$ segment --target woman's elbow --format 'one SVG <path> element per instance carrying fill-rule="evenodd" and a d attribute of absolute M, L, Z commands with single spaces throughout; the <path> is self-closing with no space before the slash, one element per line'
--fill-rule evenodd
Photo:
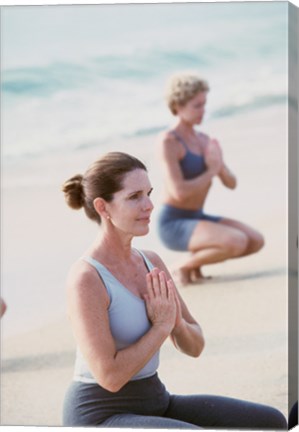
<path fill-rule="evenodd" d="M 237 181 L 238 180 L 234 179 L 233 180 L 231 183 L 231 189 L 236 189 L 237 185 Z"/>
<path fill-rule="evenodd" d="M 236 176 L 232 174 L 228 179 L 228 182 L 229 186 L 227 186 L 231 189 L 235 189 L 237 186 L 237 180 Z"/>
<path fill-rule="evenodd" d="M 237 181 L 234 179 L 225 179 L 227 180 L 223 180 L 223 184 L 229 189 L 233 190 L 236 189 L 237 185 Z"/>
<path fill-rule="evenodd" d="M 124 384 L 113 378 L 106 377 L 101 379 L 96 379 L 97 382 L 101 387 L 109 392 L 113 393 L 117 393 L 123 386 Z"/>
<path fill-rule="evenodd" d="M 118 376 L 117 371 L 110 370 L 108 371 L 95 373 L 94 375 L 95 379 L 100 386 L 104 389 L 112 393 L 115 393 L 119 391 L 125 384 L 124 380 L 123 380 Z"/>
<path fill-rule="evenodd" d="M 201 339 L 198 343 L 194 348 L 193 353 L 190 355 L 195 358 L 196 358 L 200 356 L 204 348 L 205 344 L 204 338 L 202 336 Z"/>
<path fill-rule="evenodd" d="M 102 385 L 103 388 L 111 393 L 116 393 L 124 386 L 117 384 L 119 383 L 114 382 L 108 383 L 108 382 L 104 385 Z"/>
<path fill-rule="evenodd" d="M 189 344 L 188 348 L 184 351 L 185 353 L 186 354 L 190 356 L 190 357 L 197 358 L 200 356 L 204 348 L 205 344 L 204 338 L 201 334 L 200 337 L 198 337 L 196 341 L 193 340 L 192 344 Z"/>

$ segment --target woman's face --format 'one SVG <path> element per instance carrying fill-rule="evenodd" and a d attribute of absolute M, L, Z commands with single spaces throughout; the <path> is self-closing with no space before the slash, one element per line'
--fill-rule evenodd
<path fill-rule="evenodd" d="M 126 174 L 123 180 L 123 189 L 115 193 L 113 199 L 106 207 L 111 219 L 112 224 L 118 229 L 125 233 L 135 236 L 141 236 L 147 234 L 149 231 L 150 216 L 153 209 L 153 205 L 150 196 L 152 189 L 147 173 L 147 172 L 142 169 L 136 169 Z"/>
<path fill-rule="evenodd" d="M 189 124 L 194 125 L 201 123 L 205 112 L 205 108 L 207 97 L 207 92 L 199 92 L 190 100 L 182 106 L 177 106 L 177 114 L 180 119 Z"/>

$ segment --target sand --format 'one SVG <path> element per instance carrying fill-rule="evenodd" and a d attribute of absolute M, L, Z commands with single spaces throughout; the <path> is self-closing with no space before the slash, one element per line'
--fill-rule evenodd
<path fill-rule="evenodd" d="M 181 294 L 202 326 L 206 340 L 205 350 L 199 359 L 190 358 L 178 352 L 168 340 L 162 348 L 159 372 L 169 391 L 179 393 L 205 393 L 225 395 L 268 404 L 280 409 L 287 417 L 288 407 L 288 352 L 287 201 L 287 110 L 280 106 L 219 120 L 206 122 L 203 129 L 220 140 L 228 164 L 238 177 L 239 187 L 234 191 L 225 190 L 216 179 L 206 206 L 207 211 L 236 218 L 248 223 L 260 230 L 266 238 L 266 247 L 257 255 L 204 268 L 205 273 L 214 276 L 209 282 L 180 288 Z M 64 394 L 72 376 L 75 351 L 75 344 L 65 312 L 64 282 L 70 264 L 81 255 L 96 234 L 96 226 L 87 220 L 82 212 L 73 212 L 66 207 L 59 189 L 62 182 L 71 175 L 82 171 L 104 151 L 116 149 L 135 154 L 146 162 L 154 188 L 153 201 L 158 209 L 162 194 L 162 177 L 154 152 L 154 136 L 109 143 L 106 149 L 93 147 L 67 154 L 63 153 L 6 164 L 3 171 L 3 242 L 3 295 L 8 305 L 7 312 L 1 322 L 2 339 L 1 404 L 1 425 L 61 426 L 61 413 Z M 184 253 L 169 251 L 160 242 L 156 234 L 154 213 L 150 235 L 136 240 L 135 246 L 157 251 L 169 267 L 184 257 Z"/>

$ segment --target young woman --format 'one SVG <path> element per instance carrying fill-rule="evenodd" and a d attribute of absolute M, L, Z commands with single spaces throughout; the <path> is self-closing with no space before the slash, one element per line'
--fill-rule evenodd
<path fill-rule="evenodd" d="M 204 348 L 204 340 L 201 328 L 189 311 L 179 294 L 162 260 L 153 252 L 136 250 L 131 246 L 134 236 L 142 236 L 148 233 L 151 213 L 154 208 L 150 198 L 152 189 L 145 166 L 138 159 L 123 153 L 113 152 L 106 155 L 92 165 L 84 175 L 76 175 L 64 183 L 63 188 L 68 205 L 76 210 L 83 207 L 88 217 L 101 225 L 98 235 L 80 259 L 71 268 L 67 283 L 68 311 L 78 348 L 73 381 L 65 398 L 63 420 L 64 426 L 79 426 L 173 428 L 223 427 L 271 429 L 285 428 L 286 421 L 280 412 L 273 408 L 248 402 L 217 396 L 206 396 L 202 395 L 182 396 L 169 394 L 157 374 L 160 347 L 169 336 L 177 349 L 190 356 L 198 357 Z"/>
<path fill-rule="evenodd" d="M 163 134 L 159 143 L 159 158 L 162 162 L 166 191 L 163 205 L 159 214 L 158 225 L 160 237 L 165 246 L 174 250 L 191 252 L 190 257 L 180 265 L 176 272 L 178 278 L 182 285 L 202 277 L 201 266 L 219 262 L 232 258 L 237 258 L 258 252 L 263 247 L 264 241 L 262 235 L 250 227 L 238 221 L 224 217 L 208 215 L 203 210 L 206 199 L 214 178 L 218 177 L 225 187 L 232 189 L 236 187 L 237 179 L 224 162 L 222 151 L 217 140 L 195 130 L 195 126 L 202 123 L 209 88 L 207 83 L 197 76 L 186 74 L 174 75 L 170 80 L 167 91 L 167 102 L 172 113 L 177 116 L 178 120 L 175 127 Z"/>

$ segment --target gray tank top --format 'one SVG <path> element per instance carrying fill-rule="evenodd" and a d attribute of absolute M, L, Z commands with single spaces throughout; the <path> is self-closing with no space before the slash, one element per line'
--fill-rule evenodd
<path fill-rule="evenodd" d="M 82 258 L 89 263 L 96 269 L 102 280 L 107 290 L 110 301 L 108 312 L 111 332 L 115 342 L 117 350 L 125 348 L 138 341 L 150 329 L 151 324 L 148 319 L 144 300 L 136 296 L 117 280 L 109 270 L 103 265 L 91 257 L 86 256 Z M 75 381 L 91 383 L 96 383 L 80 350 L 77 348 L 74 376 Z M 148 377 L 154 375 L 159 365 L 159 349 L 149 361 L 131 380 L 136 380 Z M 144 260 L 145 264 L 149 271 L 154 267 L 153 265 L 142 252 L 138 250 Z"/>

